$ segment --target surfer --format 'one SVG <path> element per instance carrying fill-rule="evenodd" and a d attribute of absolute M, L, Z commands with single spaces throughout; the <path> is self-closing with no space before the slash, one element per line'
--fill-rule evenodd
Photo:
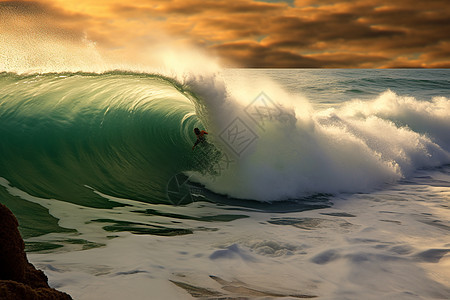
<path fill-rule="evenodd" d="M 196 134 L 197 138 L 196 142 L 195 143 L 192 148 L 192 150 L 200 143 L 202 143 L 206 141 L 205 134 L 209 134 L 206 131 L 202 130 L 200 132 L 199 128 L 194 128 L 194 133 Z"/>

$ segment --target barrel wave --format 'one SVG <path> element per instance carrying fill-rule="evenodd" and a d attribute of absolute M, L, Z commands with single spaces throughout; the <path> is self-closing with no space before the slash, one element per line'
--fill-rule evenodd
<path fill-rule="evenodd" d="M 191 129 L 202 124 L 195 112 L 194 97 L 175 81 L 158 75 L 123 73 L 113 72 L 99 75 L 83 73 L 19 75 L 8 73 L 1 74 L 0 129 L 2 140 L 0 147 L 0 176 L 6 179 L 13 185 L 30 194 L 44 198 L 53 198 L 91 207 L 107 207 L 113 205 L 93 192 L 97 190 L 116 196 L 154 203 L 165 202 L 165 186 L 172 175 L 188 170 L 197 170 L 204 167 L 193 163 L 191 148 L 194 137 Z"/>
<path fill-rule="evenodd" d="M 22 75 L 11 73 L 1 73 L 0 127 L 1 143 L 0 176 L 18 189 L 36 197 L 56 199 L 90 207 L 112 207 L 119 204 L 103 198 L 98 192 L 117 197 L 152 203 L 172 203 L 167 194 L 169 182 L 178 174 L 190 177 L 189 183 L 200 189 L 201 199 L 216 202 L 231 198 L 239 203 L 245 200 L 256 200 L 262 202 L 301 200 L 315 195 L 367 192 L 412 176 L 417 169 L 439 167 L 450 163 L 450 141 L 448 137 L 450 99 L 441 96 L 423 100 L 386 90 L 371 99 L 355 99 L 330 108 L 312 106 L 309 101 L 283 91 L 274 82 L 259 84 L 274 100 L 270 102 L 283 118 L 274 118 L 261 114 L 252 119 L 248 109 L 256 103 L 251 101 L 255 96 L 250 84 L 228 85 L 226 79 L 216 75 L 192 74 L 184 78 L 174 78 L 153 74 L 112 71 L 104 73 L 50 73 Z M 236 156 L 233 139 L 227 140 L 227 132 L 242 132 L 236 121 L 253 133 L 253 137 L 235 137 L 234 141 L 251 141 L 242 153 Z M 209 130 L 208 143 L 191 151 L 195 136 L 192 129 L 196 127 Z"/>

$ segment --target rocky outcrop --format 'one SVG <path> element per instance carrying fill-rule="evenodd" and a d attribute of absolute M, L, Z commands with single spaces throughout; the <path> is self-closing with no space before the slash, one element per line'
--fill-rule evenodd
<path fill-rule="evenodd" d="M 24 250 L 25 246 L 18 229 L 18 221 L 9 209 L 4 205 L 0 203 L 0 299 L 5 300 L 15 300 L 19 299 L 26 300 L 39 300 L 47 299 L 64 300 L 73 299 L 68 295 L 49 287 L 47 277 L 42 271 L 38 270 L 28 261 Z"/>

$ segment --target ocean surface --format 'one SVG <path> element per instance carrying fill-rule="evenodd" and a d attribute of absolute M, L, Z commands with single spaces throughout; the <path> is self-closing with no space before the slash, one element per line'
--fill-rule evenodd
<path fill-rule="evenodd" d="M 0 72 L 0 202 L 7 205 L 17 216 L 30 261 L 45 272 L 51 286 L 68 293 L 75 299 L 234 299 L 240 297 L 252 299 L 450 299 L 450 70 L 254 69 L 225 69 L 212 74 L 190 74 L 181 77 L 129 71 L 33 73 Z M 206 141 L 193 149 L 195 126 L 208 132 Z"/>

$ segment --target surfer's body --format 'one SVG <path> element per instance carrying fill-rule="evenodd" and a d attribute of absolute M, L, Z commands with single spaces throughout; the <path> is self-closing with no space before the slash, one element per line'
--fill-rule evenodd
<path fill-rule="evenodd" d="M 200 143 L 202 143 L 206 141 L 205 134 L 209 134 L 206 131 L 202 130 L 201 131 L 197 128 L 195 128 L 194 131 L 197 137 L 197 139 L 192 148 L 193 149 Z"/>

